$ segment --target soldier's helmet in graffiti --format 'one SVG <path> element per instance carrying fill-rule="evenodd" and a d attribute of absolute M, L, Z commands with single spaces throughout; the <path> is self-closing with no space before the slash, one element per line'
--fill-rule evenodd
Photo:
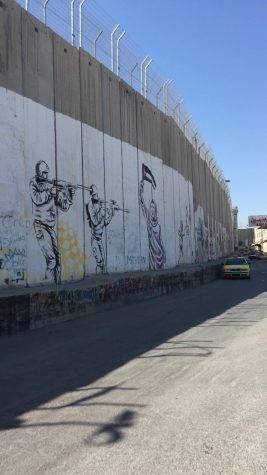
<path fill-rule="evenodd" d="M 43 180 L 47 180 L 48 178 L 49 171 L 49 167 L 45 161 L 41 160 L 37 162 L 35 167 L 36 177 L 38 177 L 38 181 Z"/>

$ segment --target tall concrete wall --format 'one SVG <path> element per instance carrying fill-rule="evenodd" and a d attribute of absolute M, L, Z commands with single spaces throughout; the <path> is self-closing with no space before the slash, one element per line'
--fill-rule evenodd
<path fill-rule="evenodd" d="M 95 273 L 171 268 L 182 263 L 204 262 L 230 252 L 232 244 L 232 222 L 230 204 L 224 192 L 205 163 L 171 117 L 165 115 L 83 50 L 74 48 L 22 9 L 12 0 L 1 0 L 0 5 L 0 135 L 1 139 L 0 212 L 0 285 L 32 285 L 44 282 L 56 282 L 82 279 L 86 274 Z"/>

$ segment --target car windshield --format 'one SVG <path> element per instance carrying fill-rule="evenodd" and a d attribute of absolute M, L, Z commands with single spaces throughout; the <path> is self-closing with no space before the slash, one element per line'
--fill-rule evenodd
<path fill-rule="evenodd" d="M 247 261 L 245 259 L 239 258 L 230 258 L 225 261 L 225 265 L 242 265 L 247 264 Z"/>

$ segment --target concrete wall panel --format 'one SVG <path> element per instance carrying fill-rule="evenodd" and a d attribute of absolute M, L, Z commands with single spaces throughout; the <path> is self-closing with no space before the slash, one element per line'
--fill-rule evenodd
<path fill-rule="evenodd" d="M 49 276 L 46 273 L 46 261 L 41 248 L 41 242 L 38 241 L 34 227 L 37 212 L 32 199 L 32 188 L 30 185 L 31 179 L 35 180 L 37 163 L 43 161 L 49 166 L 49 173 L 48 178 L 52 179 L 56 177 L 55 164 L 55 139 L 54 112 L 47 108 L 27 98 L 24 98 L 24 144 L 25 166 L 25 217 L 28 224 L 27 229 L 27 252 L 28 258 L 27 262 L 28 272 L 27 271 L 29 285 L 41 282 L 46 282 Z"/>
<path fill-rule="evenodd" d="M 123 208 L 122 161 L 121 141 L 105 134 L 104 137 L 104 152 L 105 174 L 105 191 L 107 206 L 113 214 L 111 221 L 106 227 L 107 249 L 107 272 L 119 272 L 124 271 L 125 260 L 124 241 L 124 214 L 121 210 L 116 211 L 116 204 L 119 208 Z M 113 207 L 112 200 L 116 202 Z"/>
<path fill-rule="evenodd" d="M 164 242 L 166 250 L 166 267 L 168 268 L 175 267 L 177 258 L 176 253 L 176 236 L 175 238 L 176 230 L 175 226 L 174 205 L 174 200 L 173 177 L 173 169 L 163 164 L 163 174 L 164 196 L 164 223 L 165 229 L 164 238 Z"/>
<path fill-rule="evenodd" d="M 199 163 L 198 161 L 199 169 L 199 194 L 200 204 L 203 209 L 204 209 L 205 199 L 205 183 L 204 164 L 203 159 L 199 157 Z"/>
<path fill-rule="evenodd" d="M 148 111 L 149 115 L 150 131 L 150 154 L 155 157 L 162 158 L 162 151 L 161 128 L 161 112 L 154 106 L 151 103 L 147 103 Z"/>
<path fill-rule="evenodd" d="M 192 185 L 193 179 L 193 171 L 192 156 L 193 148 L 190 142 L 188 140 L 187 143 L 187 160 L 188 170 L 188 174 L 187 178 L 190 182 Z"/>
<path fill-rule="evenodd" d="M 83 173 L 84 184 L 88 189 L 94 184 L 100 200 L 105 201 L 105 188 L 104 184 L 105 180 L 103 141 L 103 133 L 96 129 L 85 124 L 82 125 Z M 95 241 L 94 237 L 95 233 L 95 225 L 90 222 L 90 212 L 88 207 L 91 203 L 91 194 L 88 190 L 84 190 L 84 197 L 85 225 L 85 270 L 86 274 L 91 274 L 100 273 L 106 269 L 106 229 L 104 223 L 105 216 L 102 217 L 98 236 L 100 243 Z M 101 263 L 99 262 L 100 250 L 102 247 L 104 251 L 103 258 L 103 270 L 101 267 Z"/>
<path fill-rule="evenodd" d="M 90 126 L 102 131 L 102 124 L 103 120 L 102 113 L 102 96 L 101 73 L 101 64 L 80 48 L 80 71 L 81 93 L 81 112 L 82 122 L 87 124 Z"/>
<path fill-rule="evenodd" d="M 175 234 L 175 239 L 176 261 L 176 265 L 180 264 L 182 259 L 183 233 L 183 227 L 181 224 L 182 217 L 181 214 L 180 191 L 181 183 L 181 175 L 175 170 L 173 170 L 173 184 L 174 206 L 174 212 Z"/>
<path fill-rule="evenodd" d="M 188 207 L 188 217 L 189 237 L 188 235 L 189 260 L 190 264 L 195 262 L 196 255 L 195 230 L 194 210 L 194 206 L 193 187 L 192 185 L 189 181 L 188 186 L 188 198 L 189 202 Z"/>
<path fill-rule="evenodd" d="M 187 240 L 186 217 L 186 213 L 188 205 L 188 189 L 187 182 L 183 176 L 179 175 L 179 185 L 180 207 L 180 221 L 178 229 L 179 241 L 180 252 L 180 256 L 179 263 L 184 264 L 182 263 L 187 263 Z M 182 249 L 181 247 L 182 244 Z"/>
<path fill-rule="evenodd" d="M 26 234 L 27 226 L 25 214 L 25 179 L 24 156 L 24 118 L 23 111 L 24 101 L 23 97 L 13 92 L 0 87 L 0 126 L 1 148 L 0 163 L 1 161 L 0 188 L 0 285 L 27 284 L 27 261 Z"/>
<path fill-rule="evenodd" d="M 80 88 L 79 65 L 79 51 L 61 38 L 54 34 L 54 79 L 55 101 L 55 111 L 77 120 L 81 120 L 80 103 Z"/>
<path fill-rule="evenodd" d="M 58 206 L 58 238 L 61 251 L 62 276 L 62 280 L 72 280 L 81 279 L 84 275 L 84 213 L 83 192 L 81 189 L 77 189 L 68 210 L 61 210 Z M 56 176 L 59 181 L 63 180 L 75 186 L 83 184 L 82 163 L 81 136 L 81 123 L 65 115 L 57 113 L 56 116 Z M 68 190 L 63 193 L 69 192 Z"/>
<path fill-rule="evenodd" d="M 166 116 L 165 114 L 161 113 L 161 143 L 162 155 L 163 163 L 168 166 L 172 166 L 171 162 L 175 159 L 173 158 L 172 160 L 172 152 L 173 154 L 171 139 L 171 119 L 167 117 Z"/>
<path fill-rule="evenodd" d="M 138 169 L 139 167 L 138 175 L 139 197 L 140 228 L 140 245 L 142 260 L 140 264 L 141 270 L 148 270 L 153 263 L 152 261 L 150 265 L 149 253 L 150 249 L 149 245 L 150 241 L 150 226 L 151 222 L 149 218 L 150 203 L 153 198 L 152 188 L 152 184 L 144 180 L 143 179 L 143 164 L 151 170 L 152 170 L 151 162 L 151 158 L 150 154 L 144 152 L 138 149 Z"/>
<path fill-rule="evenodd" d="M 187 175 L 187 161 L 186 142 L 186 137 L 181 132 L 180 137 L 180 144 L 181 162 L 181 173 L 186 179 Z"/>
<path fill-rule="evenodd" d="M 22 10 L 22 52 L 23 64 L 22 68 L 23 80 L 23 95 L 51 109 L 54 109 L 54 95 L 53 72 L 53 33 L 34 17 Z"/>
<path fill-rule="evenodd" d="M 157 217 L 158 229 L 159 233 L 157 237 L 160 241 L 160 252 L 162 252 L 161 267 L 162 268 L 166 267 L 166 254 L 167 252 L 165 235 L 164 212 L 164 195 L 163 168 L 163 163 L 161 159 L 151 156 L 151 170 L 155 180 L 156 184 L 155 190 L 152 185 L 152 198 L 156 204 L 157 212 Z"/>
<path fill-rule="evenodd" d="M 139 199 L 138 163 L 137 149 L 127 143 L 122 143 L 123 173 L 123 207 L 130 212 L 124 212 L 124 225 L 125 247 L 125 271 L 141 270 L 141 266 L 145 264 L 145 256 L 141 256 L 140 241 L 140 222 Z"/>
<path fill-rule="evenodd" d="M 136 92 L 137 106 L 137 133 L 138 149 L 146 153 L 150 153 L 150 133 L 149 112 L 144 97 L 137 93 Z"/>
<path fill-rule="evenodd" d="M 179 171 L 179 157 L 180 153 L 179 136 L 179 130 L 176 123 L 173 119 L 170 119 L 170 166 L 174 169 L 175 169 Z"/>
<path fill-rule="evenodd" d="M 183 167 L 182 152 L 181 144 L 182 140 L 182 133 L 180 129 L 177 124 L 174 124 L 175 134 L 174 132 L 174 137 L 175 149 L 177 152 L 177 157 L 176 161 L 177 165 L 176 168 L 179 173 L 182 174 Z"/>
<path fill-rule="evenodd" d="M 121 129 L 120 106 L 120 90 L 119 81 L 118 77 L 105 67 L 105 66 L 101 65 L 102 87 L 103 111 L 103 132 L 115 138 L 121 139 Z"/>
<path fill-rule="evenodd" d="M 137 147 L 137 134 L 136 111 L 136 93 L 131 87 L 121 80 L 120 85 L 120 91 L 121 125 L 121 138 L 122 142 L 126 142 L 134 147 Z"/>
<path fill-rule="evenodd" d="M 198 161 L 198 157 L 193 147 L 192 152 L 192 174 L 193 194 L 193 201 L 194 211 L 196 210 L 199 203 L 199 180 Z"/>
<path fill-rule="evenodd" d="M 21 36 L 21 9 L 14 0 L 2 0 L 0 4 L 0 86 L 7 88 L 22 95 L 22 59 Z"/>

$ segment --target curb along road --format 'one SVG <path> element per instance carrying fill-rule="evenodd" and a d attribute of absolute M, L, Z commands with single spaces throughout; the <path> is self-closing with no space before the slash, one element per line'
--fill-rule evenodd
<path fill-rule="evenodd" d="M 145 272 L 128 275 L 111 275 L 103 276 L 99 282 L 88 279 L 79 283 L 66 284 L 56 288 L 39 287 L 35 288 L 20 288 L 14 289 L 9 294 L 0 291 L 0 336 L 9 335 L 23 331 L 37 328 L 49 324 L 72 319 L 90 313 L 94 313 L 101 308 L 116 305 L 123 305 L 140 300 L 181 291 L 187 288 L 191 288 L 214 280 L 220 276 L 220 263 L 211 264 L 184 266 L 178 269 L 160 272 Z"/>

